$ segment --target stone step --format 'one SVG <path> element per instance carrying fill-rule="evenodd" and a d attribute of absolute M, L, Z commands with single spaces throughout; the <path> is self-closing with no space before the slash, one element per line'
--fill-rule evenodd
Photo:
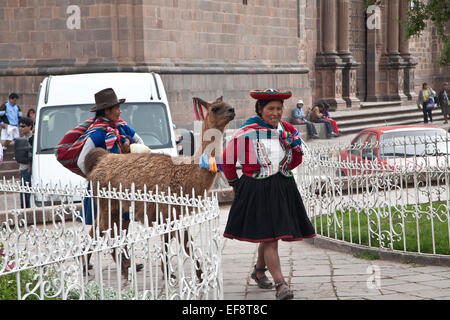
<path fill-rule="evenodd" d="M 13 177 L 17 178 L 15 179 L 20 179 L 20 174 L 18 168 L 17 169 L 9 170 L 1 170 L 0 173 L 0 180 L 3 180 L 4 177 L 7 180 L 11 179 Z"/>
<path fill-rule="evenodd" d="M 17 170 L 19 169 L 19 165 L 16 161 L 12 160 L 8 160 L 6 161 L 4 160 L 0 166 L 0 173 L 5 170 L 11 170 L 15 169 Z"/>
<path fill-rule="evenodd" d="M 374 108 L 360 109 L 339 111 L 331 112 L 331 118 L 341 121 L 346 120 L 350 120 L 361 119 L 361 117 L 368 118 L 373 118 L 383 116 L 390 116 L 398 114 L 405 114 L 413 112 L 422 114 L 422 111 L 418 109 L 416 105 L 407 105 L 403 106 L 393 106 L 378 108 Z"/>
<path fill-rule="evenodd" d="M 360 131 L 371 127 L 392 126 L 400 125 L 419 124 L 423 124 L 423 116 L 420 116 L 415 119 L 411 119 L 400 121 L 397 119 L 386 119 L 383 124 L 382 122 L 378 125 L 375 124 L 369 125 L 365 122 L 364 121 L 364 125 L 355 126 L 346 128 L 340 129 L 340 133 L 344 135 L 356 133 Z M 433 117 L 433 122 L 441 124 L 443 120 L 444 119 L 442 115 L 437 115 Z M 434 123 L 430 123 L 428 124 L 432 124 Z"/>
<path fill-rule="evenodd" d="M 364 103 L 362 108 L 355 110 L 346 110 L 331 112 L 331 117 L 337 121 L 340 133 L 345 135 L 356 133 L 366 128 L 390 125 L 399 125 L 418 124 L 423 123 L 423 112 L 412 102 L 406 105 L 401 105 L 400 101 L 395 101 L 391 102 L 378 102 Z M 439 109 L 433 112 L 433 119 L 435 122 L 439 122 L 443 120 L 443 115 Z"/>
<path fill-rule="evenodd" d="M 7 150 L 3 152 L 3 160 L 6 161 L 14 161 L 14 146 L 9 146 Z"/>
<path fill-rule="evenodd" d="M 3 156 L 3 161 L 1 165 L 0 166 L 0 177 L 2 180 L 4 176 L 7 180 L 13 177 L 18 178 L 20 177 L 19 170 L 19 165 L 14 159 L 14 142 L 12 142 L 8 147 L 6 151 L 4 149 Z"/>
<path fill-rule="evenodd" d="M 379 124 L 385 124 L 386 120 L 393 121 L 405 121 L 410 120 L 423 119 L 423 113 L 416 109 L 416 111 L 400 112 L 395 114 L 387 115 L 381 115 L 378 117 L 364 117 L 364 123 L 368 125 Z M 339 128 L 346 128 L 356 126 L 360 126 L 363 119 L 359 118 L 355 119 L 341 121 L 341 120 L 337 119 Z"/>
<path fill-rule="evenodd" d="M 402 103 L 399 99 L 399 101 L 378 102 L 363 102 L 359 105 L 362 109 L 375 108 L 379 108 L 395 106 L 401 106 L 402 104 Z"/>

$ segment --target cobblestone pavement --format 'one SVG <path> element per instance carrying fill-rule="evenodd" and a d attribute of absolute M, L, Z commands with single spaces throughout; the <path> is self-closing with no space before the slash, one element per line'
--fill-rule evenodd
<path fill-rule="evenodd" d="M 283 273 L 294 293 L 294 299 L 305 300 L 345 300 L 349 299 L 392 300 L 411 300 L 434 299 L 450 300 L 450 268 L 446 267 L 428 266 L 398 263 L 380 260 L 365 260 L 354 257 L 352 255 L 315 247 L 305 241 L 293 242 L 279 242 L 279 252 Z M 275 298 L 275 289 L 266 290 L 258 288 L 255 283 L 250 277 L 256 258 L 257 244 L 223 238 L 222 258 L 224 289 L 224 299 L 229 300 L 271 300 Z M 229 206 L 221 206 L 221 223 L 223 232 L 229 210 Z M 267 276 L 272 280 L 268 271 Z"/>

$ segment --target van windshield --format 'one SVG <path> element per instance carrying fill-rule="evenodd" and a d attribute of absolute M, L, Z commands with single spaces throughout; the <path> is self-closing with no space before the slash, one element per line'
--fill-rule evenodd
<path fill-rule="evenodd" d="M 125 103 L 121 105 L 121 117 L 143 140 L 145 144 L 152 149 L 172 148 L 172 144 L 168 117 L 165 105 L 161 103 Z M 38 131 L 37 139 L 38 143 L 37 148 L 37 153 L 45 153 L 50 154 L 55 152 L 55 148 L 67 132 L 88 119 L 93 117 L 94 113 L 89 111 L 94 105 L 73 105 L 69 106 L 55 106 L 42 108 L 39 112 L 38 117 Z"/>

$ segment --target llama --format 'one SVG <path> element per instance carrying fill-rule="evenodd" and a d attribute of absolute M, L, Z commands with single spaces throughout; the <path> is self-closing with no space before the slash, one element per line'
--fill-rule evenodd
<path fill-rule="evenodd" d="M 109 185 L 118 189 L 121 183 L 123 190 L 131 188 L 133 182 L 136 190 L 144 190 L 144 185 L 150 191 L 156 192 L 156 184 L 159 190 L 165 192 L 169 187 L 171 191 L 176 192 L 182 189 L 189 192 L 193 189 L 196 195 L 202 195 L 211 188 L 217 174 L 199 166 L 199 159 L 210 143 L 202 138 L 202 142 L 192 158 L 183 158 L 179 161 L 181 157 L 174 158 L 161 154 L 112 154 L 101 148 L 94 149 L 86 156 L 85 165 L 88 179 L 93 182 L 93 186 L 99 184 L 100 189 Z M 215 102 L 209 103 L 199 98 L 193 98 L 206 109 L 206 115 L 203 121 L 201 137 L 203 137 L 205 132 L 210 129 L 216 129 L 219 134 L 215 139 L 221 139 L 216 144 L 221 146 L 224 130 L 227 124 L 234 119 L 235 113 L 233 108 L 219 97 Z M 99 199 L 99 227 L 101 232 L 115 225 L 119 226 L 119 201 L 112 201 L 108 204 L 108 199 Z M 154 203 L 147 203 L 145 211 L 143 202 L 135 202 L 135 217 L 143 224 L 145 212 L 149 222 L 156 221 L 157 217 L 156 207 Z M 168 219 L 168 207 L 160 204 L 158 210 L 162 213 L 163 219 Z M 124 258 L 122 266 L 122 273 L 126 275 L 130 262 Z M 219 156 L 220 150 L 211 149 L 209 156 Z M 188 237 L 185 231 L 184 244 L 187 253 L 190 253 L 187 245 Z M 123 208 L 129 208 L 130 202 L 122 201 Z M 109 227 L 108 208 L 111 213 L 111 225 Z M 201 270 L 196 274 L 200 278 Z M 127 223 L 122 228 L 127 229 Z"/>

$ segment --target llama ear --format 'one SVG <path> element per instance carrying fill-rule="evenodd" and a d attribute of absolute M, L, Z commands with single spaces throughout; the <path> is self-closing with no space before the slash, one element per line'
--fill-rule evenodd
<path fill-rule="evenodd" d="M 192 98 L 197 101 L 197 103 L 205 107 L 206 108 L 208 108 L 210 104 L 209 103 L 205 101 L 200 98 L 196 97 Z"/>
<path fill-rule="evenodd" d="M 216 100 L 216 102 L 222 102 L 223 100 L 223 96 L 219 96 Z"/>

